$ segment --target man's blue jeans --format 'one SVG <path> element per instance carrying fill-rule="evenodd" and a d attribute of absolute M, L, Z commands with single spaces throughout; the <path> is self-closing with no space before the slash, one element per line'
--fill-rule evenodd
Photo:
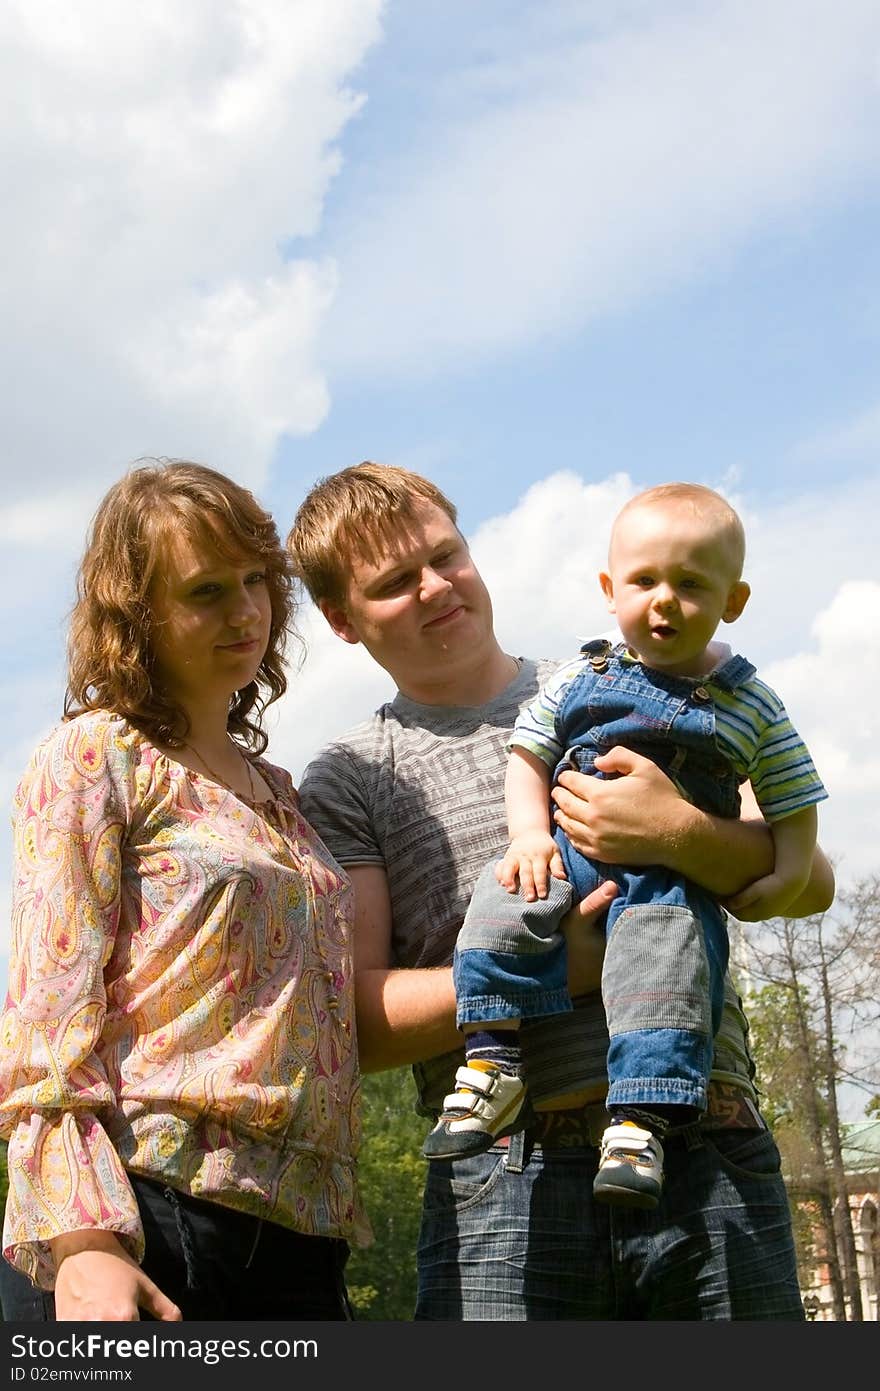
<path fill-rule="evenodd" d="M 510 1146 L 458 1161 L 434 1161 L 428 1166 L 419 1249 L 418 1320 L 570 1320 L 803 1321 L 787 1196 L 780 1172 L 778 1151 L 770 1131 L 729 1129 L 705 1133 L 691 1127 L 665 1141 L 665 1183 L 660 1205 L 655 1211 L 628 1210 L 592 1201 L 598 1151 L 592 1146 L 561 1150 L 524 1149 L 522 1172 L 515 1172 L 520 1137 L 513 1137 Z"/>

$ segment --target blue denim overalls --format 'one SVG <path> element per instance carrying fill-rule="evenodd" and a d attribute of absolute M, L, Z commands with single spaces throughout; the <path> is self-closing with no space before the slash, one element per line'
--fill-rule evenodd
<path fill-rule="evenodd" d="M 555 833 L 571 887 L 551 879 L 549 899 L 530 905 L 500 888 L 489 865 L 480 877 L 459 937 L 454 964 L 458 1024 L 551 1013 L 571 1007 L 566 995 L 564 940 L 557 927 L 571 901 L 588 895 L 603 879 L 613 878 L 621 889 L 607 913 L 602 992 L 610 1036 L 608 1105 L 684 1105 L 705 1109 L 707 1080 L 712 1065 L 713 1036 L 719 1022 L 729 949 L 725 916 L 713 897 L 685 878 L 658 866 L 634 870 L 589 861 L 573 849 L 561 829 Z M 703 810 L 723 817 L 739 815 L 738 776 L 716 745 L 714 704 L 703 681 L 671 676 L 621 659 L 626 649 L 601 640 L 583 646 L 590 665 L 571 683 L 557 711 L 556 736 L 566 753 L 555 771 L 554 780 L 565 767 L 597 775 L 594 758 L 618 744 L 650 758 Z M 711 675 L 711 684 L 732 691 L 755 673 L 752 664 L 734 655 Z"/>

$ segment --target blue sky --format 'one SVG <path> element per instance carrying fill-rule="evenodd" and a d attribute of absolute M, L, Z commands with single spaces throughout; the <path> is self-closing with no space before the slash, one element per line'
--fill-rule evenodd
<path fill-rule="evenodd" d="M 878 525 L 880 424 L 880 12 L 874 0 L 640 0 L 520 3 L 408 0 L 249 0 L 132 6 L 105 0 L 14 0 L 4 8 L 0 62 L 8 107 L 0 148 L 9 213 L 0 230 L 0 367 L 7 390 L 2 458 L 6 731 L 0 789 L 7 803 L 31 748 L 61 712 L 64 622 L 86 524 L 105 488 L 139 455 L 199 458 L 247 483 L 275 512 L 283 531 L 314 478 L 367 457 L 423 470 L 451 494 L 494 595 L 500 634 L 514 651 L 561 652 L 607 624 L 595 580 L 613 510 L 636 489 L 671 477 L 704 481 L 731 496 L 747 523 L 752 602 L 730 637 L 780 690 L 813 750 L 830 791 L 820 829 L 846 880 L 877 871 L 880 716 L 869 693 L 880 670 Z M 274 721 L 272 753 L 297 774 L 317 746 L 388 693 L 387 679 L 303 612 L 308 655 Z M 8 917 L 9 843 L 0 853 L 0 904 Z"/>

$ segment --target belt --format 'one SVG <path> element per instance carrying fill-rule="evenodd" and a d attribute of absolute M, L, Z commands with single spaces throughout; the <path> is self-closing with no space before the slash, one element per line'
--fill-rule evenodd
<path fill-rule="evenodd" d="M 546 1149 L 561 1149 L 598 1146 L 609 1123 L 608 1113 L 604 1102 L 592 1102 L 578 1108 L 535 1112 L 535 1123 L 527 1128 L 527 1137 L 531 1144 Z M 730 1084 L 710 1082 L 707 1089 L 707 1109 L 696 1124 L 701 1131 L 728 1129 L 767 1130 L 767 1125 L 754 1104 L 740 1089 Z M 691 1127 L 671 1128 L 664 1143 Z M 495 1147 L 508 1147 L 510 1137 L 503 1137 L 495 1141 Z"/>

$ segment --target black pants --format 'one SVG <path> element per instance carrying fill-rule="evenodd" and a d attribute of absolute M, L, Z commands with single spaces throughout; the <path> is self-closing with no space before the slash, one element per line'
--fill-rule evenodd
<path fill-rule="evenodd" d="M 144 1271 L 167 1297 L 177 1304 L 185 1320 L 349 1320 L 353 1317 L 344 1281 L 344 1269 L 349 1251 L 346 1241 L 302 1234 L 166 1188 L 158 1183 L 130 1175 L 145 1233 Z M 0 1258 L 0 1297 L 4 1322 L 54 1322 L 54 1296 L 34 1287 L 29 1280 Z"/>

